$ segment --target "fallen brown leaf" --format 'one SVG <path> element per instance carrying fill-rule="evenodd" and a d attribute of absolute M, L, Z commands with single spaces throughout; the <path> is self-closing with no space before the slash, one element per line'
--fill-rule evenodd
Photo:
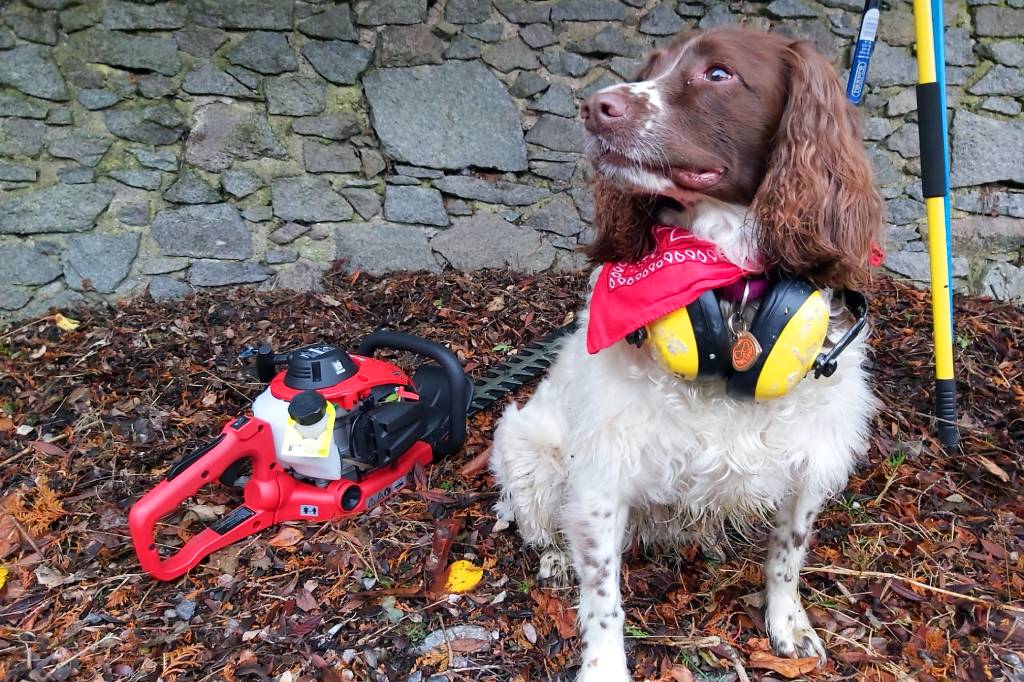
<path fill-rule="evenodd" d="M 750 654 L 748 662 L 749 666 L 753 668 L 772 670 L 788 679 L 793 679 L 811 672 L 819 665 L 818 657 L 809 657 L 792 659 L 778 657 L 770 653 L 761 651 L 755 651 Z"/>
<path fill-rule="evenodd" d="M 272 538 L 268 542 L 269 545 L 279 548 L 290 547 L 301 541 L 304 537 L 302 531 L 295 527 L 291 526 L 285 526 Z"/>

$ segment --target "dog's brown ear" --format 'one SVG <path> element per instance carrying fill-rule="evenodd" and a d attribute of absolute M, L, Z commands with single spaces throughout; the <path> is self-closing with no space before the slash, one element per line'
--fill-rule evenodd
<path fill-rule="evenodd" d="M 593 224 L 594 240 L 583 248 L 583 252 L 594 263 L 613 261 L 637 261 L 653 249 L 654 245 L 649 229 L 653 220 L 654 198 L 625 192 L 610 181 L 598 179 L 594 182 L 595 207 Z"/>
<path fill-rule="evenodd" d="M 832 65 L 809 44 L 798 40 L 787 47 L 788 95 L 764 178 L 753 201 L 752 210 L 757 219 L 767 266 L 810 277 L 821 287 L 854 288 L 866 280 L 873 241 L 879 240 L 883 213 L 882 200 L 874 185 L 873 173 L 862 142 L 856 112 L 848 102 Z"/>

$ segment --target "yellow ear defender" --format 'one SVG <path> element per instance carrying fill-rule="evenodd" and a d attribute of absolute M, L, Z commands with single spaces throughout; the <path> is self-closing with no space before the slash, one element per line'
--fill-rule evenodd
<path fill-rule="evenodd" d="M 730 349 L 737 337 L 724 318 L 717 297 L 713 291 L 706 292 L 691 304 L 663 317 L 627 338 L 638 346 L 648 337 L 660 362 L 666 369 L 688 380 L 725 379 L 727 394 L 736 399 L 770 400 L 788 394 L 813 368 L 815 377 L 830 376 L 836 370 L 838 356 L 858 334 L 866 322 L 867 301 L 859 292 L 844 291 L 844 299 L 857 320 L 828 354 L 821 354 L 828 330 L 830 315 L 829 304 L 819 290 L 806 279 L 794 278 L 777 281 L 762 301 L 749 327 L 737 336 L 744 337 L 754 357 L 743 369 L 736 369 Z"/>
<path fill-rule="evenodd" d="M 713 291 L 707 291 L 689 305 L 665 316 L 648 327 L 648 334 L 662 364 L 666 369 L 688 380 L 707 380 L 722 377 L 730 366 L 726 327 L 717 298 Z"/>

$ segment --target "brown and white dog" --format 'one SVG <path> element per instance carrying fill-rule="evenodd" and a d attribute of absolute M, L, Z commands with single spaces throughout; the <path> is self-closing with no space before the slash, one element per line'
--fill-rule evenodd
<path fill-rule="evenodd" d="M 767 629 L 779 655 L 825 657 L 825 648 L 801 605 L 797 584 L 814 520 L 829 497 L 841 491 L 866 446 L 875 405 L 863 367 L 867 347 L 862 335 L 846 350 L 833 377 L 803 380 L 788 394 L 770 402 L 739 402 L 727 397 L 722 383 L 692 383 L 665 372 L 646 349 L 620 342 L 591 356 L 586 349 L 587 310 L 582 310 L 579 330 L 567 338 L 550 373 L 525 407 L 509 406 L 496 430 L 490 466 L 502 490 L 497 509 L 501 525 L 515 521 L 525 542 L 542 550 L 539 578 L 563 575 L 570 559 L 580 585 L 579 621 L 584 651 L 578 681 L 613 682 L 630 679 L 622 635 L 624 620 L 619 584 L 621 552 L 634 533 L 645 543 L 669 546 L 696 536 L 714 544 L 725 524 L 747 528 L 751 521 L 774 516 L 765 565 Z M 651 225 L 677 224 L 712 242 L 729 261 L 759 270 L 781 269 L 811 278 L 828 295 L 866 280 L 872 243 L 880 236 L 882 208 L 852 110 L 832 66 L 808 42 L 731 27 L 682 35 L 667 48 L 654 50 L 634 82 L 608 87 L 587 99 L 580 109 L 588 134 L 588 152 L 597 174 L 595 237 L 587 252 L 594 261 L 637 261 L 652 248 Z M 851 320 L 834 299 L 827 346 L 848 329 Z"/>

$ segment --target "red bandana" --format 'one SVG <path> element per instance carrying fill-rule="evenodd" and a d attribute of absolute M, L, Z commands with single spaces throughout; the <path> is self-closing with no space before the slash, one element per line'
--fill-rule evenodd
<path fill-rule="evenodd" d="M 634 331 L 693 302 L 704 292 L 731 284 L 751 273 L 721 256 L 712 242 L 701 240 L 682 228 L 660 225 L 653 228 L 656 249 L 638 262 L 608 262 L 603 266 L 592 297 L 587 338 L 587 352 L 594 354 L 622 339 Z"/>

